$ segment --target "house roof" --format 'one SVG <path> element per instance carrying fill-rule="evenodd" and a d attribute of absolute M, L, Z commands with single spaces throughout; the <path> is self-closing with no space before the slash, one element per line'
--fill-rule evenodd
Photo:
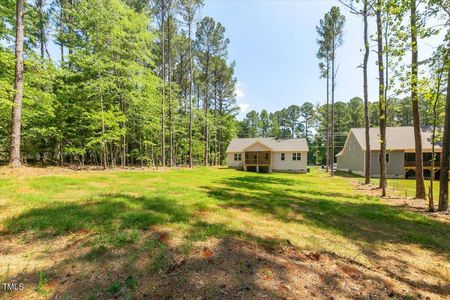
<path fill-rule="evenodd" d="M 406 126 L 404 127 L 386 127 L 386 146 L 387 150 L 415 150 L 414 129 L 412 126 Z M 379 128 L 370 128 L 369 134 L 370 136 L 370 146 L 371 150 L 380 150 Z M 432 148 L 432 133 L 431 128 L 422 128 L 422 149 L 427 150 Z M 365 139 L 365 128 L 351 128 L 348 138 L 352 132 L 364 151 L 366 150 Z M 436 150 L 440 150 L 441 146 L 438 142 L 435 146 Z M 342 151 L 337 155 L 342 155 L 344 151 Z"/>
<path fill-rule="evenodd" d="M 309 151 L 306 139 L 302 138 L 290 139 L 261 138 L 260 138 L 236 138 L 231 140 L 228 146 L 226 151 L 227 153 L 234 152 L 242 152 L 246 149 L 255 144 L 259 143 L 269 148 L 273 151 L 279 152 L 284 151 L 288 152 L 293 151 Z"/>

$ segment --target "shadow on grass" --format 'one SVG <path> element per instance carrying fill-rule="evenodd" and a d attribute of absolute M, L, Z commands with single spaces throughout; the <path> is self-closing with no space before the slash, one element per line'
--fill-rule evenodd
<path fill-rule="evenodd" d="M 85 229 L 93 229 L 108 230 L 113 228 L 120 229 L 133 228 L 144 229 L 150 226 L 164 223 L 187 222 L 189 218 L 189 213 L 184 206 L 180 205 L 172 200 L 161 196 L 147 197 L 137 197 L 124 194 L 106 194 L 80 204 L 71 204 L 57 203 L 44 207 L 31 209 L 19 215 L 18 217 L 7 220 L 5 226 L 11 232 L 19 232 L 31 230 L 38 231 L 49 231 L 54 234 L 60 234 Z"/>
<path fill-rule="evenodd" d="M 246 208 L 262 214 L 273 214 L 276 218 L 288 222 L 303 222 L 355 240 L 374 244 L 389 242 L 405 244 L 415 244 L 423 248 L 446 255 L 450 254 L 449 224 L 430 219 L 421 215 L 390 207 L 379 202 L 373 197 L 335 192 L 320 191 L 319 187 L 313 189 L 303 188 L 300 183 L 297 188 L 287 188 L 282 186 L 266 185 L 256 181 L 250 182 L 239 177 L 221 180 L 220 183 L 225 186 L 220 189 L 207 186 L 203 187 L 214 199 L 218 200 L 222 207 Z M 291 215 L 293 213 L 302 216 L 301 221 Z"/>
<path fill-rule="evenodd" d="M 334 173 L 335 176 L 337 176 L 349 178 L 364 178 L 363 176 L 355 174 L 351 172 L 348 172 L 336 170 Z"/>

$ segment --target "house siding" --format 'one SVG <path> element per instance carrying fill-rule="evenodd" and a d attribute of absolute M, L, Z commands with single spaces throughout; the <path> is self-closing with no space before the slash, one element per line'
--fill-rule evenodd
<path fill-rule="evenodd" d="M 242 160 L 240 161 L 235 161 L 234 158 L 234 154 L 236 153 L 227 153 L 227 163 L 228 167 L 232 168 L 241 169 L 243 168 L 243 164 L 244 164 L 243 160 L 245 159 L 244 156 L 243 152 L 242 155 Z"/>
<path fill-rule="evenodd" d="M 300 161 L 296 161 L 292 160 L 292 152 L 272 152 L 272 170 L 275 172 L 286 172 L 307 173 L 307 157 L 308 151 L 295 151 L 295 153 L 302 152 L 302 157 Z M 285 153 L 285 159 L 283 162 L 281 159 L 281 153 Z"/>
<path fill-rule="evenodd" d="M 388 164 L 387 162 L 386 173 L 388 178 L 405 178 L 404 167 L 404 151 L 387 151 L 390 155 L 390 160 Z M 371 173 L 372 177 L 380 177 L 380 168 L 378 159 L 380 151 L 371 151 Z"/>
<path fill-rule="evenodd" d="M 352 132 L 343 150 L 344 155 L 337 156 L 337 169 L 343 171 L 347 171 L 362 175 L 364 172 L 364 160 L 365 152 L 357 141 L 357 140 Z"/>

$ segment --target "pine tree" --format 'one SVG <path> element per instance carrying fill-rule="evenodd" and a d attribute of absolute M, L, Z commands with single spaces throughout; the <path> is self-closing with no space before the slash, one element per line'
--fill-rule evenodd
<path fill-rule="evenodd" d="M 20 167 L 21 165 L 20 151 L 21 147 L 21 136 L 22 114 L 23 84 L 24 65 L 23 58 L 24 36 L 24 0 L 16 0 L 16 26 L 15 49 L 15 68 L 14 91 L 14 95 L 12 112 L 11 123 L 11 138 L 9 156 L 9 164 L 13 167 Z"/>

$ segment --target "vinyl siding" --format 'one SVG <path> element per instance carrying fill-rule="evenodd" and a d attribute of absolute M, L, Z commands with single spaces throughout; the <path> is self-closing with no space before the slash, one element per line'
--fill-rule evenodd
<path fill-rule="evenodd" d="M 292 160 L 292 152 L 272 152 L 272 168 L 274 172 L 280 171 L 283 172 L 292 172 L 307 173 L 307 151 L 298 151 L 302 154 L 302 158 L 300 161 L 296 161 Z M 281 153 L 285 153 L 285 159 L 283 162 L 281 159 Z"/>
<path fill-rule="evenodd" d="M 337 170 L 349 171 L 354 173 L 361 174 L 364 172 L 364 158 L 365 152 L 357 141 L 357 140 L 352 132 L 343 150 L 344 155 L 337 156 Z"/>
<path fill-rule="evenodd" d="M 404 178 L 404 151 L 387 151 L 390 155 L 390 161 L 387 165 L 386 172 L 388 178 Z M 372 151 L 371 156 L 371 175 L 374 177 L 380 177 L 379 156 L 380 151 Z"/>
<path fill-rule="evenodd" d="M 228 167 L 233 168 L 243 168 L 243 165 L 244 155 L 242 152 L 242 160 L 240 161 L 235 161 L 234 158 L 234 153 L 227 153 L 227 163 Z"/>

